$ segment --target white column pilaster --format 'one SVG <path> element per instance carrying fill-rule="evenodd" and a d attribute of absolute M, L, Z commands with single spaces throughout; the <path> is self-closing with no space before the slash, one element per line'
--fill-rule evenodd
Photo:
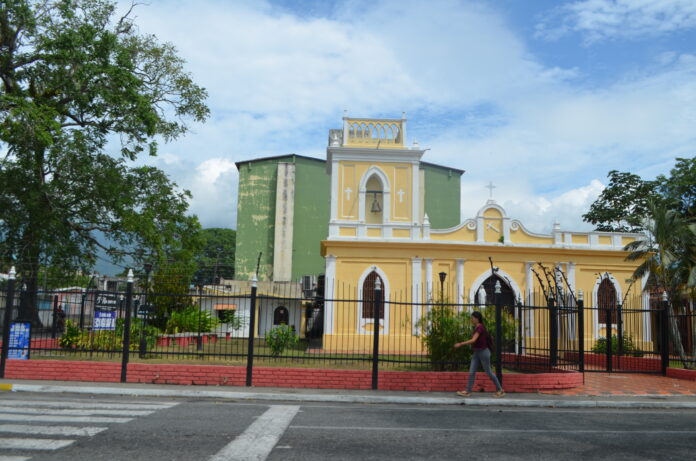
<path fill-rule="evenodd" d="M 423 304 L 422 259 L 414 257 L 412 260 L 412 285 L 411 302 L 413 303 L 412 308 L 412 334 L 415 336 L 420 335 L 420 328 L 419 326 L 423 311 Z"/>
<path fill-rule="evenodd" d="M 425 258 L 425 282 L 426 292 L 425 291 L 426 298 L 426 302 L 431 302 L 433 299 L 433 292 L 432 269 L 432 258 Z"/>
<path fill-rule="evenodd" d="M 332 334 L 334 327 L 334 302 L 332 301 L 335 297 L 336 277 L 336 257 L 333 255 L 327 255 L 326 258 L 325 285 L 325 291 L 324 295 L 325 299 L 324 308 L 324 334 Z"/>
<path fill-rule="evenodd" d="M 457 288 L 457 297 L 456 304 L 464 303 L 465 288 L 464 285 L 464 267 L 465 259 L 456 259 L 456 266 Z"/>

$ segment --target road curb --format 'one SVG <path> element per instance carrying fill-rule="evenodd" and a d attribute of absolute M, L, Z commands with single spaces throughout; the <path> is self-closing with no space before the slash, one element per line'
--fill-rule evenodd
<path fill-rule="evenodd" d="M 475 406 L 557 408 L 624 408 L 665 409 L 696 409 L 696 402 L 672 401 L 662 399 L 658 402 L 642 400 L 626 401 L 596 400 L 529 399 L 499 398 L 464 398 L 379 395 L 329 394 L 244 392 L 213 390 L 171 389 L 158 389 L 129 387 L 125 388 L 115 387 L 41 385 L 33 384 L 5 384 L 0 384 L 0 389 L 16 392 L 65 393 L 99 395 L 120 395 L 156 397 L 217 398 L 239 400 L 352 403 L 383 404 L 453 405 Z"/>

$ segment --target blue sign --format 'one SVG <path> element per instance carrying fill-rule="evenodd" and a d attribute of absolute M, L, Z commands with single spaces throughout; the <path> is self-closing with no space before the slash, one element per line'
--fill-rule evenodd
<path fill-rule="evenodd" d="M 27 360 L 29 357 L 31 330 L 31 324 L 28 322 L 12 322 L 10 327 L 9 344 L 8 359 L 14 359 Z"/>
<path fill-rule="evenodd" d="M 116 322 L 116 311 L 104 311 L 98 310 L 94 312 L 93 330 L 114 330 Z"/>

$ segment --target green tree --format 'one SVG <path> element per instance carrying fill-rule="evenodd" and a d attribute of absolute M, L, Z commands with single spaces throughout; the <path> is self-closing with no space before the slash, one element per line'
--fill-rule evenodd
<path fill-rule="evenodd" d="M 131 257 L 136 267 L 144 254 L 156 260 L 195 245 L 200 227 L 196 218 L 186 215 L 190 193 L 180 190 L 157 168 L 133 166 L 131 162 L 144 152 L 155 156 L 158 141 L 168 142 L 186 133 L 187 121 L 203 121 L 208 115 L 205 90 L 194 83 L 172 45 L 159 43 L 154 36 L 139 34 L 129 12 L 121 18 L 115 16 L 115 4 L 106 0 L 10 0 L 0 3 L 0 148 L 7 151 L 0 164 L 0 234 L 6 259 L 14 262 L 30 293 L 35 295 L 40 264 L 66 270 L 87 269 L 95 262 L 97 248 L 102 248 L 117 262 Z M 36 320 L 35 299 L 30 299 L 24 316 Z"/>
<path fill-rule="evenodd" d="M 659 185 L 658 189 L 660 193 L 671 206 L 685 216 L 690 217 L 696 216 L 696 157 L 689 158 L 677 158 L 675 166 L 670 172 L 670 176 L 659 175 L 656 179 Z"/>
<path fill-rule="evenodd" d="M 626 245 L 625 250 L 630 252 L 626 259 L 641 262 L 633 274 L 635 280 L 648 275 L 649 281 L 645 289 L 654 289 L 660 292 L 666 292 L 670 303 L 670 335 L 673 345 L 685 367 L 689 367 L 674 313 L 682 308 L 684 298 L 689 295 L 696 283 L 696 226 L 690 223 L 676 210 L 672 209 L 666 201 L 657 202 L 649 201 L 648 206 L 648 216 L 644 224 L 646 239 L 637 240 Z"/>
<path fill-rule="evenodd" d="M 583 220 L 596 226 L 596 230 L 601 231 L 628 232 L 640 232 L 642 228 L 642 221 L 647 212 L 648 199 L 657 197 L 657 181 L 645 181 L 640 176 L 630 173 L 613 170 L 608 173 L 609 183 L 597 199 L 591 206 L 589 211 L 583 215 Z"/>
<path fill-rule="evenodd" d="M 202 249 L 197 253 L 195 258 L 198 269 L 198 276 L 203 279 L 206 283 L 215 283 L 219 276 L 230 280 L 234 277 L 235 250 L 236 238 L 236 231 L 231 229 L 221 228 L 208 228 L 202 230 L 201 234 L 202 240 Z"/>

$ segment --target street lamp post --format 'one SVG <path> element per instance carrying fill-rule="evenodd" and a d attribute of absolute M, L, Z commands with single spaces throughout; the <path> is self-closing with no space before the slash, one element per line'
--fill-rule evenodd
<path fill-rule="evenodd" d="M 444 284 L 447 274 L 447 273 L 443 271 L 438 274 L 439 275 L 440 285 L 440 298 L 441 306 L 444 307 Z"/>

